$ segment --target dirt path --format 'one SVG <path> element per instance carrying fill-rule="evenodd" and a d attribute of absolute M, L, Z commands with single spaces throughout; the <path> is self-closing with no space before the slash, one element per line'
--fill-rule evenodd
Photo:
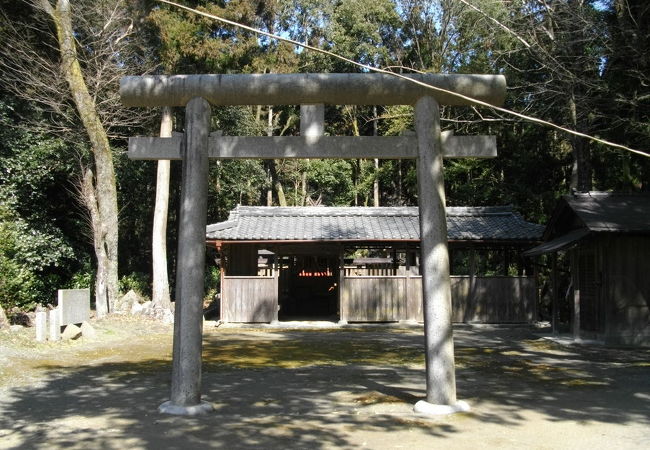
<path fill-rule="evenodd" d="M 650 448 L 650 351 L 558 346 L 520 329 L 463 328 L 455 329 L 458 394 L 472 405 L 472 412 L 430 419 L 413 414 L 412 404 L 424 395 L 421 329 L 380 328 L 319 330 L 256 330 L 207 328 L 205 335 L 203 384 L 204 398 L 215 405 L 215 414 L 193 418 L 159 415 L 156 407 L 169 398 L 171 327 L 134 319 L 114 318 L 95 324 L 100 336 L 96 341 L 37 345 L 31 342 L 31 335 L 0 334 L 0 448 L 164 448 L 168 449 L 203 448 L 314 448 L 492 448 L 575 449 Z"/>

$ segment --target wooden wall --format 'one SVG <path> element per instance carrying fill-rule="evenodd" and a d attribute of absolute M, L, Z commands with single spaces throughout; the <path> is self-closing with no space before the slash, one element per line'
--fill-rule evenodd
<path fill-rule="evenodd" d="M 507 323 L 531 323 L 535 317 L 536 293 L 534 277 L 452 277 L 453 322 Z"/>
<path fill-rule="evenodd" d="M 224 276 L 222 280 L 221 311 L 221 320 L 228 322 L 270 322 L 277 319 L 278 307 L 278 277 L 236 276 Z"/>
<path fill-rule="evenodd" d="M 453 322 L 463 323 L 528 323 L 534 321 L 536 296 L 534 279 L 530 277 L 483 277 L 451 276 Z M 340 294 L 340 320 L 353 322 L 388 322 L 404 320 L 423 321 L 421 276 L 362 276 L 358 277 L 341 277 Z M 278 277 L 224 276 L 222 282 L 221 319 L 226 322 L 270 322 L 278 318 Z"/>
<path fill-rule="evenodd" d="M 597 262 L 600 271 L 596 276 L 596 281 L 599 288 L 600 302 L 605 310 L 605 341 L 614 344 L 637 345 L 650 346 L 650 236 L 619 236 L 601 237 L 595 244 L 598 250 L 599 258 Z"/>
<path fill-rule="evenodd" d="M 340 318 L 344 321 L 373 322 L 398 321 L 406 318 L 406 304 L 405 299 L 406 277 L 380 276 L 375 277 L 367 276 L 360 277 L 343 277 L 340 294 L 341 302 Z"/>
<path fill-rule="evenodd" d="M 453 322 L 501 323 L 528 323 L 534 320 L 536 297 L 534 277 L 477 277 L 451 276 Z M 343 277 L 341 285 L 341 319 L 349 321 L 372 321 L 423 320 L 421 276 L 406 277 L 396 276 L 394 277 Z"/>

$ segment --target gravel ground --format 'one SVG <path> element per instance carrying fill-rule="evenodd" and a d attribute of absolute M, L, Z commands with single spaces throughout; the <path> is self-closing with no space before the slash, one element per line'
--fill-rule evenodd
<path fill-rule="evenodd" d="M 204 398 L 215 406 L 215 413 L 201 417 L 178 417 L 158 414 L 157 407 L 169 397 L 172 328 L 149 320 L 125 317 L 113 317 L 93 323 L 99 334 L 95 340 L 34 344 L 33 329 L 0 332 L 0 448 L 122 449 L 127 448 L 245 448 L 268 449 L 305 448 L 314 449 L 393 448 L 428 449 L 432 448 L 629 449 L 650 449 L 650 350 L 616 349 L 587 345 L 579 346 L 561 345 L 535 335 L 530 328 L 464 327 L 455 328 L 458 398 L 470 402 L 472 412 L 434 418 L 421 417 L 412 412 L 412 405 L 425 394 L 422 327 L 322 328 L 310 330 L 295 328 L 234 328 L 205 325 L 203 386 Z"/>

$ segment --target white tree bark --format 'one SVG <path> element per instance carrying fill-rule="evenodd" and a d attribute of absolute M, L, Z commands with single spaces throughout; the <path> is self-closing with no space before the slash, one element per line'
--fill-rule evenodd
<path fill-rule="evenodd" d="M 170 172 L 170 160 L 159 160 L 157 168 L 156 189 L 155 207 L 154 211 L 152 245 L 152 265 L 153 273 L 152 302 L 154 306 L 171 309 L 171 301 L 168 277 L 166 235 L 168 215 Z M 170 107 L 164 107 L 161 120 L 160 137 L 171 137 L 173 127 L 172 112 Z"/>

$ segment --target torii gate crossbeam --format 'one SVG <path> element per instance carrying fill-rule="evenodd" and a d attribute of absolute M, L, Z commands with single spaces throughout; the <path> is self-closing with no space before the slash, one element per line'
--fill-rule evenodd
<path fill-rule="evenodd" d="M 241 74 L 237 75 L 192 75 L 125 77 L 121 81 L 120 95 L 125 106 L 186 106 L 185 132 L 182 139 L 131 138 L 129 155 L 137 159 L 183 159 L 182 180 L 171 400 L 162 404 L 159 411 L 174 414 L 201 414 L 211 410 L 211 405 L 201 401 L 201 351 L 204 248 L 207 198 L 207 163 L 209 155 L 220 158 L 283 157 L 355 157 L 366 154 L 388 158 L 417 158 L 423 288 L 427 398 L 415 404 L 415 411 L 427 414 L 444 414 L 468 409 L 466 403 L 457 401 L 451 320 L 451 303 L 442 163 L 443 157 L 491 157 L 496 155 L 494 138 L 488 137 L 452 137 L 440 135 L 439 103 L 458 105 L 473 104 L 453 92 L 498 106 L 504 101 L 506 84 L 504 76 L 423 74 L 410 76 L 415 80 L 450 92 L 432 90 L 400 78 L 381 74 Z M 402 137 L 392 141 L 395 146 L 377 144 L 378 153 L 368 152 L 367 145 L 382 138 L 322 137 L 322 125 L 314 127 L 317 131 L 295 139 L 224 137 L 209 133 L 210 105 L 266 105 L 289 104 L 309 105 L 307 117 L 315 113 L 313 106 L 325 104 L 415 105 L 416 138 Z M 344 146 L 346 150 L 337 155 L 336 144 Z"/>

